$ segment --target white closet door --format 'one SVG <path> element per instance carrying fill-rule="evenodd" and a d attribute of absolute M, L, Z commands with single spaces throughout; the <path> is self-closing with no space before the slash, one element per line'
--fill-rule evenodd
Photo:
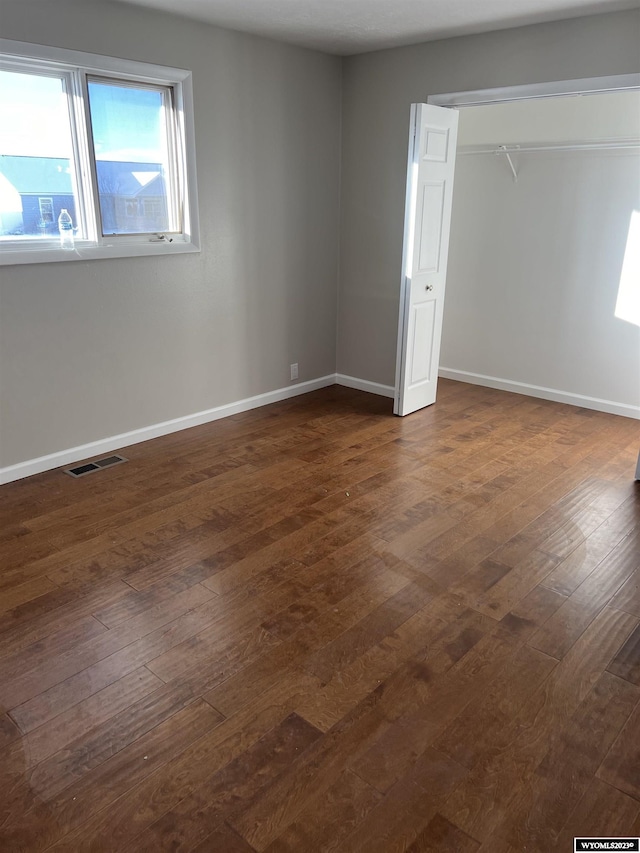
<path fill-rule="evenodd" d="M 411 108 L 411 119 L 404 232 L 403 269 L 400 305 L 394 414 L 405 415 L 435 402 L 436 394 L 444 301 L 458 122 L 458 111 L 424 104 L 414 104 Z"/>

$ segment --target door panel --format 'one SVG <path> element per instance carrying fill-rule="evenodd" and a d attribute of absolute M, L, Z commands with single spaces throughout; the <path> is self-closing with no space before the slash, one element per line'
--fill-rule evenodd
<path fill-rule="evenodd" d="M 426 127 L 423 155 L 423 159 L 430 160 L 437 162 L 446 162 L 449 143 L 449 128 Z"/>
<path fill-rule="evenodd" d="M 410 377 L 411 386 L 414 387 L 420 383 L 431 380 L 432 348 L 429 344 L 433 337 L 435 317 L 435 304 L 433 299 L 412 306 L 412 323 L 413 327 L 411 335 L 412 345 L 410 349 L 411 364 Z"/>
<path fill-rule="evenodd" d="M 418 229 L 420 237 L 417 264 L 417 273 L 438 272 L 441 248 L 442 232 L 442 220 L 445 186 L 444 182 L 426 182 L 422 184 L 420 194 L 422 199 Z"/>
<path fill-rule="evenodd" d="M 436 395 L 450 225 L 457 134 L 458 114 L 455 110 L 415 103 L 412 107 L 406 194 L 402 286 L 401 291 L 394 413 L 404 415 L 435 402 Z"/>

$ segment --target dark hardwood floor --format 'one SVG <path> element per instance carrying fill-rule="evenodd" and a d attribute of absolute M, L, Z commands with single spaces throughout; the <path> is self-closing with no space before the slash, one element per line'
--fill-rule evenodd
<path fill-rule="evenodd" d="M 640 437 L 638 421 L 442 380 L 437 405 L 404 419 L 393 418 L 390 400 L 335 387 L 125 449 L 129 462 L 76 480 L 57 470 L 5 486 L 0 494 L 0 851 L 88 851 L 351 852 L 564 853 L 573 850 L 573 835 L 640 835 L 640 489 L 633 479 Z"/>

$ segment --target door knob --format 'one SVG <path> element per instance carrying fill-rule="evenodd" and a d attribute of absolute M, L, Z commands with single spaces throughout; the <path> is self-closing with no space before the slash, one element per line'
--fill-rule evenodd
<path fill-rule="evenodd" d="M 427 290 L 425 291 L 432 291 L 434 286 L 431 284 L 427 285 L 426 285 L 425 289 Z"/>

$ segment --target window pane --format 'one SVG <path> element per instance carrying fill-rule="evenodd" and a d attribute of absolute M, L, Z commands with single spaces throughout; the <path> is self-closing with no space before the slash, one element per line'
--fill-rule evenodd
<path fill-rule="evenodd" d="M 169 89 L 138 86 L 92 79 L 89 84 L 90 109 L 103 235 L 154 233 L 178 230 L 171 197 L 171 176 L 168 132 L 166 119 L 170 94 Z"/>
<path fill-rule="evenodd" d="M 76 203 L 73 176 L 75 172 L 67 97 L 63 78 L 0 70 L 0 239 L 7 240 L 44 238 L 58 238 L 57 218 L 64 207 L 68 210 L 77 228 Z"/>

